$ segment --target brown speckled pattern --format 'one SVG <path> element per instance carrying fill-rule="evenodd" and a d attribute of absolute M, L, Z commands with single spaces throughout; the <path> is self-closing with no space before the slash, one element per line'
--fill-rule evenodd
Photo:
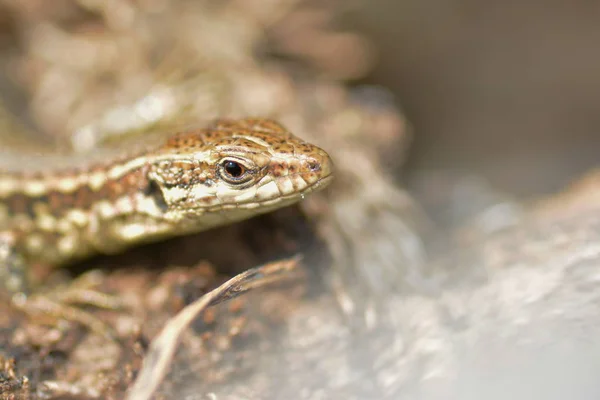
<path fill-rule="evenodd" d="M 58 159 L 57 164 L 42 168 L 46 158 L 28 159 L 28 164 L 38 166 L 32 172 L 25 163 L 20 167 L 17 162 L 0 164 L 0 233 L 11 236 L 15 248 L 28 259 L 40 258 L 56 264 L 96 252 L 113 252 L 136 243 L 203 230 L 243 219 L 296 202 L 309 192 L 324 187 L 330 181 L 332 166 L 330 158 L 323 150 L 296 137 L 275 121 L 261 119 L 219 120 L 206 128 L 186 131 L 164 136 L 152 143 L 136 143 L 109 156 L 82 157 L 79 162 Z M 226 162 L 235 162 L 243 173 L 240 177 L 232 177 L 224 167 Z"/>

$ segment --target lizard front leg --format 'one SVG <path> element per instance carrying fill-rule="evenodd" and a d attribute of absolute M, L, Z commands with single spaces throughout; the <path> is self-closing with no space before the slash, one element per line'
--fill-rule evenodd
<path fill-rule="evenodd" d="M 93 289 L 95 281 L 92 274 L 83 275 L 65 287 L 60 287 L 47 291 L 32 290 L 30 283 L 30 266 L 23 255 L 18 250 L 17 239 L 11 232 L 0 232 L 0 298 L 4 298 L 16 308 L 33 318 L 42 317 L 42 321 L 49 318 L 55 322 L 61 319 L 80 323 L 95 332 L 109 338 L 114 336 L 109 328 L 103 323 L 92 315 L 73 304 L 81 304 L 94 306 L 107 309 L 115 309 L 120 308 L 120 302 L 111 296 L 99 292 Z"/>

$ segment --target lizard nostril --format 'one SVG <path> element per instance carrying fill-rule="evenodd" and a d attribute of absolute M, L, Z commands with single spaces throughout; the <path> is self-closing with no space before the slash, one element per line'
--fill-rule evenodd
<path fill-rule="evenodd" d="M 308 166 L 311 172 L 317 172 L 321 170 L 321 164 L 316 161 L 309 161 L 308 164 Z"/>

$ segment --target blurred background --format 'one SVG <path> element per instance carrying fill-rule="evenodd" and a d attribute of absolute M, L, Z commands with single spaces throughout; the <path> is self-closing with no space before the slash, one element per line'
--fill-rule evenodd
<path fill-rule="evenodd" d="M 360 13 L 356 13 L 357 23 L 377 45 L 378 64 L 367 80 L 392 88 L 415 132 L 405 172 L 409 182 L 430 169 L 480 173 L 497 187 L 520 196 L 531 196 L 557 191 L 576 176 L 596 165 L 600 146 L 600 74 L 599 30 L 600 4 L 586 1 L 564 2 L 552 0 L 545 2 L 532 1 L 408 0 L 374 0 L 365 3 Z"/>

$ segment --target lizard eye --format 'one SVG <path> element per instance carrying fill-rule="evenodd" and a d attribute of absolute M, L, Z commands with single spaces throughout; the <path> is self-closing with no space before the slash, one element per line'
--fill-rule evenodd
<path fill-rule="evenodd" d="M 223 165 L 224 170 L 230 177 L 234 178 L 238 178 L 244 174 L 244 167 L 240 164 L 234 161 L 225 161 Z"/>
<path fill-rule="evenodd" d="M 245 165 L 240 162 L 236 160 L 226 159 L 220 163 L 219 171 L 222 178 L 227 182 L 231 184 L 240 184 L 246 182 L 252 178 L 252 176 L 249 170 Z"/>

